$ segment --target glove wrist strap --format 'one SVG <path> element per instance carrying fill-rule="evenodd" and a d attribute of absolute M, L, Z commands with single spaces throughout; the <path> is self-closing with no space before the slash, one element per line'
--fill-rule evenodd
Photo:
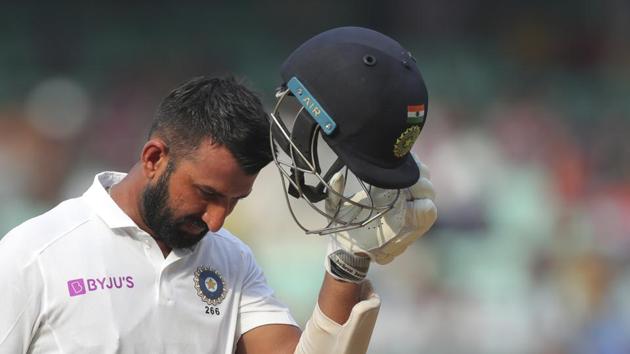
<path fill-rule="evenodd" d="M 339 280 L 348 282 L 359 283 L 364 280 L 367 275 L 370 263 L 370 258 L 366 256 L 364 257 L 352 254 L 342 249 L 338 249 L 327 256 L 326 263 L 326 270 L 335 278 Z"/>

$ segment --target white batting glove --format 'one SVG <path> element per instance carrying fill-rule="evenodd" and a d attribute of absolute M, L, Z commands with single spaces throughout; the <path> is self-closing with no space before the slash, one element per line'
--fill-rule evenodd
<path fill-rule="evenodd" d="M 337 278 L 346 281 L 359 282 L 366 276 L 370 261 L 374 261 L 380 264 L 386 264 L 405 251 L 411 243 L 426 233 L 434 223 L 437 218 L 437 209 L 434 203 L 435 193 L 431 182 L 429 169 L 414 156 L 420 170 L 420 178 L 413 186 L 400 190 L 400 194 L 392 209 L 379 218 L 372 221 L 363 227 L 331 234 L 331 241 L 329 245 L 326 266 L 327 271 Z M 366 219 L 370 211 L 343 201 L 337 217 L 344 221 L 356 221 Z M 398 191 L 372 187 L 370 195 L 374 205 L 388 205 L 396 198 Z M 330 185 L 337 193 L 342 194 L 344 187 L 344 174 L 338 173 L 331 178 Z M 341 200 L 337 194 L 329 192 L 329 196 L 326 200 L 326 208 L 329 213 L 335 212 Z M 361 204 L 370 204 L 370 199 L 365 191 L 361 191 L 352 196 L 351 200 Z"/>

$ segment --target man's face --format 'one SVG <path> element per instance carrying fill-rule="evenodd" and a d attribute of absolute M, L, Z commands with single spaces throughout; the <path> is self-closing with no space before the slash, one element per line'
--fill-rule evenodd
<path fill-rule="evenodd" d="M 142 192 L 141 209 L 143 220 L 152 232 L 154 237 L 170 248 L 186 248 L 194 246 L 210 231 L 218 231 L 239 200 L 247 196 L 251 191 L 256 175 L 250 176 L 245 174 L 227 148 L 205 142 L 189 157 L 180 159 L 176 164 L 171 160 L 154 183 L 149 183 Z"/>
<path fill-rule="evenodd" d="M 170 205 L 169 190 L 170 178 L 174 170 L 174 164 L 170 162 L 167 169 L 159 178 L 157 182 L 153 185 L 149 184 L 142 193 L 142 208 L 144 221 L 153 232 L 155 238 L 162 241 L 170 248 L 182 248 L 191 247 L 197 243 L 208 231 L 208 227 L 198 216 L 192 215 L 188 215 L 176 217 L 175 212 Z M 189 223 L 191 226 L 184 228 Z"/>

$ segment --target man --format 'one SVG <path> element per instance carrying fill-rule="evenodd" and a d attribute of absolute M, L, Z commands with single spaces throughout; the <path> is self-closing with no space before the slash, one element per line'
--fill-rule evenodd
<path fill-rule="evenodd" d="M 365 352 L 380 303 L 364 278 L 367 270 L 365 254 L 336 241 L 332 254 L 342 254 L 345 261 L 359 260 L 358 273 L 353 272 L 353 263 L 327 262 L 327 270 L 313 317 L 302 334 L 285 306 L 274 298 L 249 248 L 221 226 L 238 201 L 250 193 L 259 170 L 273 159 L 269 143 L 269 121 L 258 98 L 234 79 L 201 77 L 185 83 L 170 93 L 162 102 L 138 161 L 127 174 L 104 172 L 97 175 L 92 186 L 81 197 L 65 201 L 50 211 L 15 228 L 0 241 L 0 277 L 5 285 L 2 295 L 3 311 L 0 317 L 0 353 L 111 353 L 294 353 Z M 343 196 L 343 184 L 337 174 L 327 200 L 328 208 L 355 212 Z M 398 213 L 415 209 L 406 207 L 409 202 L 400 198 L 393 207 Z M 409 233 L 398 228 L 385 239 L 395 241 L 397 236 Z M 380 246 L 364 250 L 369 256 L 387 248 Z M 428 229 L 434 218 L 419 233 L 414 226 L 414 238 Z M 352 241 L 351 230 L 338 235 Z M 381 223 L 389 224 L 383 216 Z"/>

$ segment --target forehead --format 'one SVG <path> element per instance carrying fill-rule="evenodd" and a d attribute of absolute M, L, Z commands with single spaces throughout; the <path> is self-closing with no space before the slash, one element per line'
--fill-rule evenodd
<path fill-rule="evenodd" d="M 209 187 L 229 197 L 237 197 L 248 194 L 251 190 L 254 182 L 257 175 L 246 175 L 231 152 L 225 146 L 211 143 L 211 141 L 205 141 L 194 151 L 190 155 L 180 159 L 174 174 L 192 184 Z"/>

